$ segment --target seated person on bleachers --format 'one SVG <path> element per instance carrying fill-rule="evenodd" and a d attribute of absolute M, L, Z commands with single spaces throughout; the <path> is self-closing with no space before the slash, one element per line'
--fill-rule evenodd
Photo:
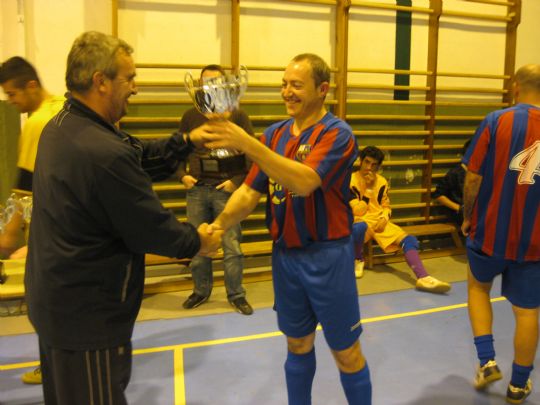
<path fill-rule="evenodd" d="M 407 235 L 403 229 L 389 221 L 391 214 L 390 201 L 388 195 L 388 183 L 386 179 L 377 173 L 384 159 L 384 153 L 375 146 L 367 146 L 360 153 L 360 168 L 353 173 L 351 180 L 351 199 L 350 204 L 354 214 L 353 235 L 355 243 L 356 256 L 355 271 L 357 278 L 362 277 L 364 264 L 362 253 L 364 242 L 374 239 L 386 253 L 394 252 L 401 248 L 404 253 L 406 261 L 417 277 L 416 288 L 420 290 L 437 293 L 444 293 L 451 289 L 450 284 L 441 281 L 429 275 L 423 265 L 418 253 L 419 242 L 413 235 Z"/>
<path fill-rule="evenodd" d="M 465 169 L 463 168 L 461 163 L 449 170 L 446 174 L 438 183 L 435 190 L 432 195 L 432 199 L 433 199 L 445 207 L 445 213 L 453 223 L 460 227 L 463 221 L 463 188 L 465 176 Z M 462 154 L 464 155 L 470 143 L 469 139 L 463 146 Z"/>

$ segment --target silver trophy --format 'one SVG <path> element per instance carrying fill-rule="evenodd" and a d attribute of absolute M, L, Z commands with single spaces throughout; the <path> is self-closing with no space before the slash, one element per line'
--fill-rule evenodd
<path fill-rule="evenodd" d="M 16 213 L 20 213 L 25 224 L 25 238 L 27 241 L 28 225 L 31 219 L 32 207 L 32 197 L 27 196 L 19 198 L 13 193 L 7 200 L 4 206 L 0 205 L 0 234 L 4 232 L 6 227 L 11 221 Z M 3 262 L 0 260 L 0 284 L 3 284 L 7 278 L 5 271 Z"/>
<path fill-rule="evenodd" d="M 191 72 L 187 72 L 184 79 L 186 88 L 192 99 L 196 108 L 203 114 L 211 119 L 226 119 L 231 112 L 239 108 L 239 101 L 247 88 L 248 78 L 248 72 L 246 66 L 242 66 L 237 74 L 230 74 L 213 78 L 194 79 Z M 236 150 L 223 148 L 209 150 L 209 154 L 201 157 L 201 171 L 205 176 L 217 178 L 226 178 L 246 172 L 246 162 L 245 155 Z"/>

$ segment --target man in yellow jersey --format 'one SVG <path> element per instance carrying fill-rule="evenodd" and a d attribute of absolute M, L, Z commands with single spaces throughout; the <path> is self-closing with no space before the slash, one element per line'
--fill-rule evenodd
<path fill-rule="evenodd" d="M 355 273 L 357 278 L 362 277 L 363 273 L 362 247 L 365 242 L 373 238 L 386 253 L 393 252 L 402 249 L 407 263 L 417 278 L 416 289 L 433 293 L 444 293 L 452 289 L 450 284 L 439 280 L 429 275 L 418 254 L 419 241 L 413 236 L 408 234 L 401 228 L 390 221 L 391 213 L 390 200 L 388 196 L 389 185 L 386 179 L 378 173 L 384 159 L 384 153 L 375 146 L 366 146 L 360 153 L 360 168 L 352 174 L 351 183 L 351 199 L 350 204 L 354 215 L 353 234 L 355 241 L 356 258 Z"/>
<path fill-rule="evenodd" d="M 32 180 L 39 138 L 44 127 L 48 122 L 62 107 L 65 100 L 63 96 L 54 96 L 48 93 L 42 85 L 35 69 L 28 61 L 21 57 L 15 56 L 5 61 L 0 67 L 0 85 L 7 97 L 9 103 L 15 106 L 21 114 L 28 113 L 29 116 L 23 128 L 19 139 L 18 158 L 18 171 L 17 180 L 14 186 L 16 194 L 29 194 L 32 190 Z M 15 258 L 26 257 L 26 247 L 16 250 L 22 234 L 22 217 L 20 213 L 16 213 L 11 221 L 6 227 L 4 233 L 0 235 L 0 256 Z M 22 380 L 26 383 L 37 384 L 41 383 L 41 375 L 40 368 L 23 375 Z"/>

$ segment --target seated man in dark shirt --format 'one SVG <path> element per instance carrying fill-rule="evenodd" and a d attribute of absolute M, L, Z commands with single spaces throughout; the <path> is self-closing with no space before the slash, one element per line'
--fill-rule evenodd
<path fill-rule="evenodd" d="M 435 191 L 432 195 L 432 198 L 440 204 L 444 206 L 446 214 L 456 225 L 461 226 L 463 219 L 463 188 L 465 175 L 465 171 L 460 162 L 457 166 L 449 170 L 446 174 L 438 183 Z M 464 155 L 470 143 L 469 139 L 463 146 L 462 155 Z"/>

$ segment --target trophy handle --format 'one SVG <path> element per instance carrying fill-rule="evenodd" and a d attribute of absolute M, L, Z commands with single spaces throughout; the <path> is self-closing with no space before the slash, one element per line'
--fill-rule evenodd
<path fill-rule="evenodd" d="M 242 97 L 248 85 L 248 70 L 246 66 L 245 65 L 241 65 L 238 74 L 238 80 L 240 87 L 239 99 L 241 97 Z"/>
<path fill-rule="evenodd" d="M 186 72 L 184 79 L 184 83 L 187 90 L 191 97 L 193 98 L 194 92 L 194 87 L 193 83 L 194 81 L 193 76 L 191 72 Z"/>

